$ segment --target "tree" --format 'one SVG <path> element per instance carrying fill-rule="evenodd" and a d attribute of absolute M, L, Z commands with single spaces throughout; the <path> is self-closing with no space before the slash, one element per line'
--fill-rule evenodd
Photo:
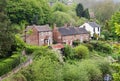
<path fill-rule="evenodd" d="M 51 18 L 51 22 L 52 26 L 54 23 L 58 26 L 63 26 L 65 23 L 69 24 L 67 23 L 72 23 L 72 21 L 74 21 L 69 14 L 63 12 L 57 11 L 53 13 Z"/>
<path fill-rule="evenodd" d="M 64 4 L 60 2 L 58 2 L 54 4 L 52 8 L 54 12 L 57 11 L 66 12 L 68 9 L 68 7 Z"/>
<path fill-rule="evenodd" d="M 120 17 L 120 12 L 116 12 L 116 13 L 112 15 L 111 19 L 109 21 L 110 31 L 113 37 L 113 38 L 117 38 L 118 36 L 116 34 L 120 35 L 119 34 L 119 29 Z M 115 23 L 116 23 L 116 24 L 115 25 Z"/>
<path fill-rule="evenodd" d="M 90 19 L 89 11 L 88 8 L 84 10 L 84 8 L 82 4 L 80 3 L 79 3 L 76 8 L 76 13 L 79 18 L 84 17 L 88 19 Z"/>
<path fill-rule="evenodd" d="M 117 9 L 117 8 L 113 1 L 111 0 L 106 0 L 102 1 L 95 4 L 97 5 L 92 6 L 94 7 L 92 8 L 95 14 L 97 21 L 98 19 L 101 23 L 105 23 L 107 19 L 108 21 L 112 15 Z"/>
<path fill-rule="evenodd" d="M 10 49 L 11 51 L 11 47 L 14 43 L 14 35 L 13 26 L 12 28 L 9 20 L 6 14 L 5 9 L 7 4 L 6 0 L 1 0 L 0 3 L 0 57 L 5 57 L 10 55 L 12 53 L 9 54 Z"/>
<path fill-rule="evenodd" d="M 80 3 L 79 3 L 76 8 L 76 13 L 78 17 L 83 17 L 83 15 L 84 9 L 82 4 Z"/>
<path fill-rule="evenodd" d="M 120 24 L 115 23 L 115 32 L 119 37 L 120 35 Z"/>
<path fill-rule="evenodd" d="M 16 23 L 19 24 L 24 21 L 28 22 L 30 24 L 44 24 L 49 23 L 50 9 L 49 5 L 47 4 L 46 0 L 18 0 L 20 1 L 12 0 L 8 0 L 7 5 L 8 3 L 6 10 L 9 17 L 12 23 Z M 27 2 L 27 6 L 26 4 Z"/>
<path fill-rule="evenodd" d="M 88 7 L 87 9 L 85 9 L 83 13 L 83 17 L 88 18 L 86 19 L 90 19 L 90 17 Z"/>

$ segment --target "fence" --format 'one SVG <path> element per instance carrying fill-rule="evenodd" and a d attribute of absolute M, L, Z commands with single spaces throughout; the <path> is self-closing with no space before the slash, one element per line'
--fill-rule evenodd
<path fill-rule="evenodd" d="M 29 58 L 27 61 L 21 64 L 8 73 L 3 75 L 0 77 L 0 81 L 1 81 L 10 76 L 18 72 L 20 69 L 25 67 L 31 64 L 32 62 L 32 58 Z"/>

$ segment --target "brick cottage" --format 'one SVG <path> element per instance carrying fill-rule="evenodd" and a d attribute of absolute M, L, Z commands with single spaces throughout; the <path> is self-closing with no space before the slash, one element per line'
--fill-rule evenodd
<path fill-rule="evenodd" d="M 36 45 L 40 46 L 43 45 L 51 45 L 53 41 L 52 42 L 53 38 L 52 39 L 53 35 L 52 37 L 52 31 L 50 27 L 48 26 L 50 25 L 42 25 L 40 26 L 34 25 L 30 26 L 27 26 L 26 28 L 26 32 L 25 39 L 26 43 L 32 45 Z"/>
<path fill-rule="evenodd" d="M 73 41 L 78 40 L 80 40 L 80 42 L 87 41 L 89 41 L 90 36 L 89 38 L 89 32 L 86 32 L 88 31 L 84 28 L 74 27 L 63 26 L 65 27 L 58 27 L 54 26 L 53 33 L 53 37 L 54 41 L 58 43 L 62 43 L 72 45 Z"/>

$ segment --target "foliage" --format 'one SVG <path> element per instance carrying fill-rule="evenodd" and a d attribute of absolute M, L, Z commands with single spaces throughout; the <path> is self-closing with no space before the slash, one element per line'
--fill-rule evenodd
<path fill-rule="evenodd" d="M 93 39 L 98 40 L 99 36 L 98 34 L 94 33 L 93 35 Z"/>
<path fill-rule="evenodd" d="M 106 74 L 111 74 L 112 73 L 112 69 L 109 62 L 106 60 L 102 59 L 99 59 L 95 60 L 95 61 L 97 65 L 101 71 L 103 76 Z"/>
<path fill-rule="evenodd" d="M 14 68 L 18 65 L 19 65 L 20 61 L 20 54 L 13 54 L 11 57 L 4 59 L 0 61 L 0 76 L 8 72 Z"/>
<path fill-rule="evenodd" d="M 82 4 L 80 3 L 79 3 L 76 8 L 76 13 L 78 17 L 83 17 L 84 8 Z"/>
<path fill-rule="evenodd" d="M 41 48 L 37 46 L 27 45 L 25 47 L 26 53 L 27 55 L 31 54 L 36 51 L 40 49 Z"/>
<path fill-rule="evenodd" d="M 97 42 L 94 41 L 89 43 L 92 44 L 94 48 L 94 50 L 105 53 L 110 54 L 112 53 L 112 48 L 110 44 L 108 43 L 107 43 L 100 41 L 95 41 Z"/>
<path fill-rule="evenodd" d="M 8 0 L 7 5 L 8 3 L 6 10 L 9 17 L 12 23 L 16 23 L 19 24 L 24 21 L 28 22 L 30 24 L 44 24 L 48 23 L 49 19 L 50 11 L 49 5 L 47 4 L 46 0 L 33 0 L 35 1 L 31 0 L 18 0 L 20 1 L 12 0 Z M 27 2 L 27 6 L 26 4 Z"/>
<path fill-rule="evenodd" d="M 84 43 L 83 45 L 87 47 L 90 51 L 93 51 L 94 49 L 93 45 L 89 43 Z"/>
<path fill-rule="evenodd" d="M 63 68 L 63 73 L 64 81 L 89 81 L 89 79 L 87 75 L 87 71 L 83 68 L 85 67 L 78 64 L 74 65 L 74 64 L 65 63 L 64 67 Z"/>
<path fill-rule="evenodd" d="M 89 11 L 88 8 L 84 10 L 84 8 L 82 4 L 80 3 L 79 3 L 76 8 L 76 13 L 79 18 L 84 17 L 88 19 L 90 19 Z"/>
<path fill-rule="evenodd" d="M 64 52 L 63 53 L 67 59 L 73 59 L 74 57 L 74 51 L 72 47 L 68 45 L 67 44 L 64 48 Z"/>
<path fill-rule="evenodd" d="M 116 25 L 120 23 L 120 12 L 117 12 L 113 14 L 109 22 L 109 26 L 111 27 L 110 31 L 111 31 L 113 38 L 116 38 L 116 29 L 115 25 Z M 118 26 L 117 28 L 119 28 Z M 115 23 L 116 23 L 117 24 L 115 24 Z"/>
<path fill-rule="evenodd" d="M 25 77 L 23 75 L 23 73 L 22 75 L 19 71 L 19 73 L 17 73 L 11 77 L 8 78 L 2 81 L 27 81 Z"/>
<path fill-rule="evenodd" d="M 115 71 L 115 73 L 113 73 L 113 80 L 115 81 L 119 81 L 120 79 L 120 64 L 116 63 L 115 63 L 111 65 L 114 69 Z"/>
<path fill-rule="evenodd" d="M 108 30 L 104 30 L 100 33 L 104 35 L 104 39 L 107 40 L 111 39 L 110 38 L 110 32 Z"/>
<path fill-rule="evenodd" d="M 25 47 L 25 42 L 22 40 L 20 35 L 18 34 L 16 34 L 15 37 L 16 46 L 14 48 L 18 51 L 22 51 Z"/>
<path fill-rule="evenodd" d="M 90 19 L 90 17 L 88 7 L 87 9 L 85 9 L 83 13 L 83 17 L 88 18 L 86 19 Z"/>
<path fill-rule="evenodd" d="M 54 4 L 52 8 L 53 10 L 53 12 L 58 11 L 62 12 L 66 12 L 68 9 L 68 7 L 64 4 L 60 2 L 58 2 Z"/>
<path fill-rule="evenodd" d="M 28 81 L 62 81 L 62 71 L 60 63 L 59 64 L 58 59 L 56 53 L 44 47 L 42 47 L 38 50 L 35 51 L 37 52 L 32 53 L 36 56 L 34 58 L 34 62 L 27 70 L 23 70 L 22 73 L 26 78 Z"/>
<path fill-rule="evenodd" d="M 75 40 L 74 42 L 73 40 L 73 45 L 76 46 L 78 46 L 80 44 L 80 40 Z"/>
<path fill-rule="evenodd" d="M 80 46 L 75 47 L 75 52 L 77 57 L 81 59 L 88 58 L 89 56 L 89 50 L 86 46 L 82 45 L 78 45 Z"/>
<path fill-rule="evenodd" d="M 102 1 L 98 3 L 95 3 L 97 4 L 93 6 L 93 10 L 97 19 L 98 20 L 102 23 L 105 23 L 107 19 L 108 21 L 112 15 L 115 11 L 117 11 L 116 3 L 115 5 L 112 0 L 104 0 L 106 1 Z M 108 14 L 108 12 L 109 12 L 109 13 Z"/>
<path fill-rule="evenodd" d="M 11 47 L 14 43 L 14 34 L 13 27 L 12 27 L 8 18 L 5 11 L 6 5 L 7 5 L 6 0 L 1 0 L 0 3 L 0 8 L 1 6 L 0 11 L 0 59 L 2 57 L 6 57 L 11 55 Z"/>
<path fill-rule="evenodd" d="M 120 35 L 120 25 L 116 23 L 115 24 L 115 32 L 119 37 Z"/>
<path fill-rule="evenodd" d="M 88 21 L 86 18 L 82 17 L 75 22 L 75 26 L 79 27 L 80 26 L 83 24 L 85 24 L 83 23 Z"/>
<path fill-rule="evenodd" d="M 87 72 L 87 76 L 89 77 L 89 81 L 96 81 L 97 80 L 102 81 L 102 74 L 100 69 L 98 68 L 97 63 L 94 62 L 96 61 L 90 60 L 83 60 L 80 65 L 80 67 L 83 67 L 85 69 L 83 70 Z"/>
<path fill-rule="evenodd" d="M 58 26 L 62 26 L 66 23 L 67 24 L 72 23 L 72 19 L 70 15 L 63 12 L 57 11 L 53 13 L 52 16 L 51 20 L 51 24 L 55 24 L 54 23 Z"/>

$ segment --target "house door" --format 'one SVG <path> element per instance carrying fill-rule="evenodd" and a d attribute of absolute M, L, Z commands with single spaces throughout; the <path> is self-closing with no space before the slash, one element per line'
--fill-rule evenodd
<path fill-rule="evenodd" d="M 45 39 L 44 41 L 44 45 L 48 45 L 49 47 L 50 43 L 50 40 L 49 39 Z"/>

